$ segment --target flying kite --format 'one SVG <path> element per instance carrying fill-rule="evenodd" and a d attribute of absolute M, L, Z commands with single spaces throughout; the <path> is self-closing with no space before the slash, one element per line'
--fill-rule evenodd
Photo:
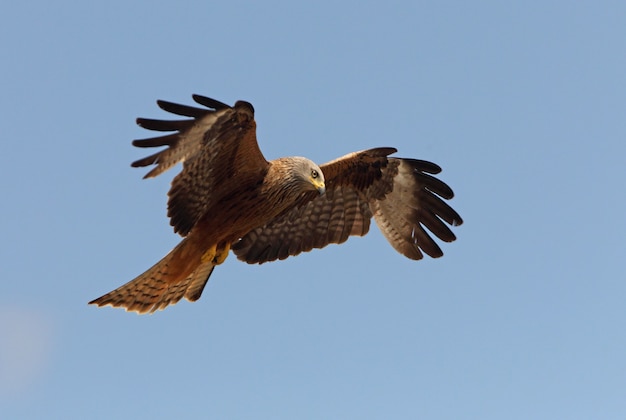
<path fill-rule="evenodd" d="M 377 148 L 351 153 L 320 166 L 303 157 L 289 157 L 266 161 L 257 143 L 253 105 L 239 100 L 233 106 L 199 95 L 192 96 L 205 109 L 158 100 L 160 109 L 189 119 L 175 120 L 137 119 L 138 125 L 149 130 L 172 133 L 162 136 L 133 141 L 133 145 L 142 148 L 167 147 L 132 164 L 133 168 L 155 165 L 143 178 L 155 177 L 183 161 L 182 171 L 174 177 L 168 195 L 168 215 L 175 232 L 183 237 L 182 241 L 162 259 L 138 277 L 90 303 L 100 306 L 109 305 L 140 313 L 154 312 L 176 303 L 184 297 L 190 301 L 198 300 L 214 268 L 225 260 L 230 250 L 241 260 L 251 264 L 279 260 L 331 244 L 342 244 L 352 235 L 363 236 L 368 232 L 372 216 L 390 244 L 400 253 L 417 261 L 426 254 L 434 258 L 444 255 L 431 234 L 446 243 L 457 239 L 449 227 L 462 225 L 462 218 L 444 201 L 454 197 L 451 188 L 433 175 L 442 171 L 438 165 L 423 160 L 389 157 L 396 149 L 391 147 Z"/>

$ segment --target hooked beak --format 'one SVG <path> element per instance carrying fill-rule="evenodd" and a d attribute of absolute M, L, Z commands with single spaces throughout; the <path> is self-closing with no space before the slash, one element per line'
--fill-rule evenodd
<path fill-rule="evenodd" d="M 311 179 L 311 181 L 314 186 L 321 196 L 322 195 L 326 192 L 325 184 L 324 182 L 317 179 Z"/>

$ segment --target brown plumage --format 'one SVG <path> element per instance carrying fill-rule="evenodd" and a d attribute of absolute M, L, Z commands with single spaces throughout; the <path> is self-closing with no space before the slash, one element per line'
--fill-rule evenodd
<path fill-rule="evenodd" d="M 377 148 L 349 154 L 320 166 L 305 158 L 297 157 L 282 158 L 267 162 L 257 144 L 253 106 L 241 100 L 232 107 L 210 98 L 194 95 L 194 100 L 208 109 L 157 101 L 162 110 L 192 118 L 181 120 L 157 120 L 138 118 L 138 125 L 150 130 L 175 132 L 164 136 L 134 141 L 136 147 L 168 147 L 133 163 L 134 167 L 156 165 L 145 177 L 154 177 L 182 161 L 182 171 L 174 178 L 169 192 L 168 213 L 174 231 L 185 237 L 170 253 L 137 278 L 91 302 L 99 306 L 111 305 L 140 313 L 153 312 L 175 303 L 184 297 L 193 302 L 199 298 L 215 266 L 223 262 L 231 248 L 238 258 L 249 263 L 261 263 L 285 258 L 333 243 L 342 243 L 352 235 L 366 235 L 372 216 L 384 235 L 396 250 L 411 259 L 421 259 L 424 253 L 432 257 L 440 257 L 443 253 L 428 231 L 444 242 L 455 241 L 455 236 L 448 226 L 460 225 L 463 219 L 443 200 L 453 198 L 453 192 L 447 185 L 431 175 L 442 171 L 437 165 L 426 161 L 387 157 L 397 150 L 393 148 Z"/>

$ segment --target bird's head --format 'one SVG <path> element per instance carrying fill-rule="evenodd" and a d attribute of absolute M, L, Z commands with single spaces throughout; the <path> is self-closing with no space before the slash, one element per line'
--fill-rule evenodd
<path fill-rule="evenodd" d="M 308 159 L 297 157 L 296 173 L 300 181 L 304 183 L 306 189 L 313 189 L 318 191 L 320 195 L 325 193 L 325 181 L 323 173 L 317 164 Z"/>
<path fill-rule="evenodd" d="M 324 176 L 321 170 L 318 166 L 314 164 L 314 167 L 311 167 L 309 173 L 309 180 L 311 183 L 320 194 L 321 195 L 325 193 L 325 183 Z"/>

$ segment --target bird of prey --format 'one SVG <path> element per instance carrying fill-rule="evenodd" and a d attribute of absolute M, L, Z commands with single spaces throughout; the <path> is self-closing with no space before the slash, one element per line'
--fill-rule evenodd
<path fill-rule="evenodd" d="M 184 297 L 190 301 L 198 300 L 214 268 L 225 260 L 230 250 L 241 260 L 251 264 L 279 260 L 331 244 L 343 243 L 352 235 L 363 236 L 369 231 L 372 216 L 390 244 L 400 253 L 417 261 L 425 254 L 435 258 L 444 255 L 432 235 L 447 243 L 456 239 L 450 227 L 462 224 L 462 218 L 444 201 L 453 198 L 451 187 L 432 175 L 441 172 L 439 165 L 423 160 L 389 157 L 398 150 L 389 146 L 350 153 L 320 166 L 303 157 L 286 157 L 269 161 L 265 159 L 257 143 L 253 105 L 239 100 L 233 106 L 199 95 L 193 95 L 193 99 L 205 108 L 195 107 L 159 100 L 157 105 L 166 112 L 189 118 L 173 120 L 137 118 L 137 124 L 144 128 L 169 134 L 133 141 L 133 145 L 141 148 L 166 147 L 156 153 L 132 163 L 133 168 L 155 165 L 144 177 L 154 177 L 183 161 L 182 171 L 173 179 L 168 195 L 168 215 L 175 232 L 183 237 L 182 241 L 162 259 L 138 277 L 89 303 L 101 306 L 109 305 L 140 313 L 154 312 L 176 303 Z"/>

